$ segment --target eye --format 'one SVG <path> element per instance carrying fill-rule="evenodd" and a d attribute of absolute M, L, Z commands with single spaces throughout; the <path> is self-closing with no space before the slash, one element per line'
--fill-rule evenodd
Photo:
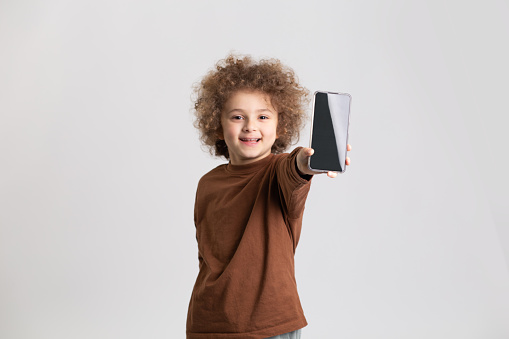
<path fill-rule="evenodd" d="M 243 117 L 239 115 L 236 115 L 232 116 L 232 119 L 235 120 L 239 120 L 243 119 Z"/>
<path fill-rule="evenodd" d="M 260 116 L 260 119 L 264 120 L 269 119 L 269 117 L 265 115 L 261 115 L 263 116 Z"/>

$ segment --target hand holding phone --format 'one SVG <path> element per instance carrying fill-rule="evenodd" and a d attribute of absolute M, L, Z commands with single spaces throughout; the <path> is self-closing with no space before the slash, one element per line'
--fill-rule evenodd
<path fill-rule="evenodd" d="M 348 133 L 351 97 L 348 93 L 342 93 L 318 91 L 314 95 L 310 147 L 314 150 L 314 154 L 309 158 L 308 167 L 311 171 L 320 172 L 326 172 L 333 171 L 343 173 L 346 169 L 347 161 Z"/>

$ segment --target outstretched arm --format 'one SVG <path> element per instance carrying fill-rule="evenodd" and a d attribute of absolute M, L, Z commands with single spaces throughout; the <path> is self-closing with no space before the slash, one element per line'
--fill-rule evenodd
<path fill-rule="evenodd" d="M 298 154 L 296 160 L 298 169 L 300 173 L 308 175 L 322 174 L 324 172 L 319 172 L 311 171 L 308 167 L 308 159 L 315 151 L 311 148 L 307 148 L 303 147 Z M 337 176 L 337 172 L 330 171 L 326 173 L 329 177 L 334 178 Z M 346 156 L 346 165 L 350 165 L 350 158 Z M 351 146 L 349 143 L 347 146 L 347 151 L 351 151 Z"/>

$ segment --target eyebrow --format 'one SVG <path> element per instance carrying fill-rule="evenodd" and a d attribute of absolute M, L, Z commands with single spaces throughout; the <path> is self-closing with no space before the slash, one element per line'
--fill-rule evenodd
<path fill-rule="evenodd" d="M 246 111 L 244 110 L 239 108 L 235 108 L 231 110 L 226 114 L 229 114 L 235 112 L 240 112 L 244 113 Z M 257 109 L 256 112 L 259 113 L 265 112 L 269 112 L 273 114 L 274 114 L 274 112 L 267 108 L 262 108 L 264 109 Z"/>

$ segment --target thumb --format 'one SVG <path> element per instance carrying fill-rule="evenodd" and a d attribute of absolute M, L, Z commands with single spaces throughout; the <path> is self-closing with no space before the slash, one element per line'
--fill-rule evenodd
<path fill-rule="evenodd" d="M 303 147 L 301 151 L 301 154 L 306 157 L 312 156 L 314 153 L 314 149 L 305 147 Z"/>

